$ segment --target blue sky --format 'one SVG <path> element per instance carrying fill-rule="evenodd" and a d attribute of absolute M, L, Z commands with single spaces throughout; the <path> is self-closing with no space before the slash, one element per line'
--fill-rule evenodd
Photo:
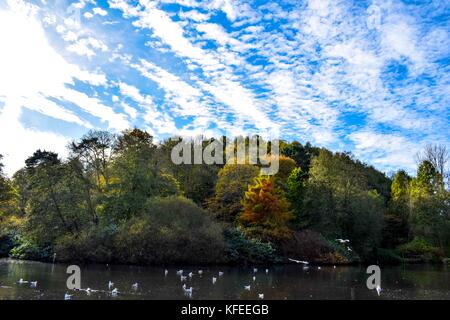
<path fill-rule="evenodd" d="M 450 145 L 450 71 L 450 3 L 446 1 L 315 1 L 171 0 L 151 1 L 101 0 L 38 0 L 34 1 L 8 0 L 0 2 L 0 151 L 5 156 L 6 170 L 11 173 L 23 166 L 23 160 L 39 147 L 65 154 L 68 141 L 78 138 L 90 129 L 106 129 L 116 132 L 135 126 L 148 130 L 159 140 L 172 135 L 221 135 L 258 134 L 306 141 L 338 151 L 351 151 L 360 159 L 386 172 L 402 168 L 414 172 L 415 154 L 428 142 Z"/>

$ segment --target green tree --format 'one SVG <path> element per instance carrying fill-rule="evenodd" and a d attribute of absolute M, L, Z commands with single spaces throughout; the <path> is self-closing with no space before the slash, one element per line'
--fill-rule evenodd
<path fill-rule="evenodd" d="M 50 245 L 59 236 L 69 233 L 75 235 L 79 234 L 84 225 L 89 221 L 85 208 L 83 187 L 76 175 L 70 166 L 61 162 L 56 153 L 39 150 L 26 160 L 26 177 L 30 191 L 28 197 L 26 207 L 27 234 L 41 246 Z"/>
<path fill-rule="evenodd" d="M 294 221 L 295 225 L 299 228 L 303 228 L 307 227 L 311 225 L 311 217 L 306 214 L 308 214 L 304 209 L 304 205 L 307 182 L 308 177 L 306 173 L 299 167 L 294 168 L 287 179 L 287 198 L 290 203 L 291 208 L 294 215 Z"/>
<path fill-rule="evenodd" d="M 257 166 L 249 165 L 227 164 L 219 171 L 214 198 L 209 202 L 209 207 L 212 212 L 218 219 L 229 222 L 233 222 L 242 209 L 241 199 L 243 198 L 244 194 L 248 187 L 259 174 L 259 170 Z"/>
<path fill-rule="evenodd" d="M 351 246 L 363 257 L 367 258 L 371 256 L 379 243 L 383 216 L 385 211 L 384 200 L 378 191 L 372 189 L 364 170 L 360 163 L 354 161 L 350 155 L 345 153 L 338 153 L 334 154 L 326 150 L 321 150 L 318 156 L 312 160 L 310 171 L 310 178 L 308 182 L 308 190 L 305 200 L 305 210 L 310 212 L 312 223 L 312 228 L 320 232 L 327 237 L 333 239 L 338 237 L 350 239 Z"/>

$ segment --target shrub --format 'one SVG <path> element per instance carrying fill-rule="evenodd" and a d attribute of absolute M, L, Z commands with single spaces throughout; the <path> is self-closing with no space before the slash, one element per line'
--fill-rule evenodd
<path fill-rule="evenodd" d="M 401 256 L 408 258 L 418 258 L 426 260 L 436 260 L 440 259 L 444 257 L 444 252 L 440 249 L 431 245 L 425 240 L 422 238 L 416 237 L 411 242 L 398 246 L 397 250 Z"/>
<path fill-rule="evenodd" d="M 203 210 L 190 200 L 183 197 L 172 196 L 165 198 L 153 198 L 146 205 L 146 212 L 141 216 L 134 217 L 121 225 L 115 242 L 116 252 L 116 257 L 120 262 L 142 264 L 154 264 L 197 263 L 202 264 L 224 262 L 224 243 L 221 226 L 210 219 Z"/>
<path fill-rule="evenodd" d="M 14 238 L 15 247 L 11 249 L 10 254 L 12 258 L 28 260 L 32 260 L 49 261 L 53 255 L 53 251 L 51 247 L 47 246 L 43 247 L 39 246 L 31 240 L 18 236 Z"/>
<path fill-rule="evenodd" d="M 232 228 L 224 230 L 226 245 L 226 250 L 227 262 L 234 264 L 254 264 L 273 263 L 280 262 L 280 258 L 276 255 L 275 250 L 271 244 L 262 242 L 256 239 L 247 239 L 242 231 Z"/>
<path fill-rule="evenodd" d="M 81 234 L 76 235 L 68 234 L 57 239 L 55 247 L 55 251 L 57 260 L 65 262 L 69 261 L 88 262 L 105 263 L 114 261 L 112 246 L 116 232 L 114 225 L 110 226 L 98 226 L 81 232 Z"/>

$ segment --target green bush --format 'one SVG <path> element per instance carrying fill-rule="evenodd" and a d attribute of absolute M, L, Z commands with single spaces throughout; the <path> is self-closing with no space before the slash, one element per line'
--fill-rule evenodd
<path fill-rule="evenodd" d="M 10 254 L 12 258 L 28 260 L 32 260 L 49 261 L 53 255 L 53 249 L 49 246 L 41 247 L 32 241 L 28 239 L 18 236 L 14 238 L 15 247 L 11 249 Z"/>
<path fill-rule="evenodd" d="M 225 230 L 224 234 L 226 243 L 226 250 L 227 262 L 235 264 L 252 264 L 275 263 L 280 261 L 275 252 L 276 251 L 270 243 L 265 243 L 255 239 L 247 239 L 243 233 L 239 230 L 230 228 Z"/>
<path fill-rule="evenodd" d="M 224 241 L 220 225 L 209 218 L 203 210 L 192 201 L 183 197 L 172 196 L 165 198 L 152 198 L 146 205 L 146 212 L 140 216 L 133 217 L 121 225 L 115 242 L 116 258 L 119 262 L 141 264 L 174 264 L 178 263 L 197 264 L 219 263 L 224 261 Z"/>
<path fill-rule="evenodd" d="M 413 258 L 427 260 L 438 260 L 444 257 L 444 252 L 440 249 L 431 245 L 425 240 L 423 238 L 415 237 L 411 242 L 401 245 L 397 249 L 398 253 L 403 257 L 408 258 Z"/>
<path fill-rule="evenodd" d="M 116 233 L 115 225 L 107 227 L 103 226 L 98 226 L 82 232 L 78 235 L 74 235 L 68 234 L 57 239 L 55 249 L 56 257 L 57 261 L 67 261 L 90 262 L 103 263 L 112 262 L 114 259 L 112 245 L 114 241 L 114 237 Z"/>

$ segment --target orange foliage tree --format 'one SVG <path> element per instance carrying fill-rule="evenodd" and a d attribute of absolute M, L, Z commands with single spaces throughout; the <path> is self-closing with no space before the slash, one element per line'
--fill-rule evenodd
<path fill-rule="evenodd" d="M 249 186 L 242 201 L 243 209 L 238 218 L 238 222 L 244 231 L 249 236 L 256 237 L 262 240 L 275 241 L 288 238 L 291 233 L 287 224 L 294 217 L 289 210 L 289 204 L 281 191 L 275 185 L 273 177 L 262 176 L 255 179 L 255 183 Z"/>

